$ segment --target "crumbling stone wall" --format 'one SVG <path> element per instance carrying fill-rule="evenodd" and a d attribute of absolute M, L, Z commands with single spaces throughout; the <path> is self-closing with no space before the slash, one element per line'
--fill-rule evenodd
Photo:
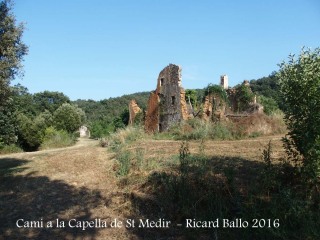
<path fill-rule="evenodd" d="M 186 101 L 185 100 L 185 92 L 181 85 L 181 69 L 178 65 L 170 64 L 160 72 L 157 82 L 157 86 L 156 90 L 151 93 L 149 98 L 147 111 L 146 113 L 145 128 L 147 132 L 160 132 L 168 130 L 171 125 L 187 119 L 189 118 L 189 115 Z"/>
<path fill-rule="evenodd" d="M 134 99 L 129 102 L 129 125 L 133 125 L 135 118 L 138 113 L 142 111 L 140 107 L 138 105 Z"/>
<path fill-rule="evenodd" d="M 203 106 L 203 110 L 201 116 L 202 119 L 206 121 L 209 121 L 211 119 L 212 115 L 212 111 L 213 107 L 211 99 L 211 96 L 209 95 L 208 94 L 205 98 Z"/>
<path fill-rule="evenodd" d="M 230 103 L 231 111 L 231 112 L 235 112 L 236 111 L 238 107 L 238 103 L 236 95 L 237 95 L 237 92 L 235 88 L 229 88 L 227 91 L 228 98 Z"/>
<path fill-rule="evenodd" d="M 180 91 L 180 98 L 182 114 L 182 119 L 184 119 L 184 120 L 193 118 L 193 109 L 190 101 L 188 104 L 185 99 L 186 99 L 185 91 L 181 86 Z"/>
<path fill-rule="evenodd" d="M 223 120 L 225 117 L 226 108 L 226 104 L 220 97 L 213 94 L 210 94 L 206 96 L 204 100 L 202 113 L 200 117 L 204 120 L 206 121 L 210 121 L 215 119 L 218 120 Z"/>

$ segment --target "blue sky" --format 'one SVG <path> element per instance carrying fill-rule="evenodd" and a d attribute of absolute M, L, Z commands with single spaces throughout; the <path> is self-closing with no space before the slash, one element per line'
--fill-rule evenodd
<path fill-rule="evenodd" d="M 29 54 L 25 57 L 24 66 L 25 74 L 22 80 L 18 79 L 13 82 L 15 84 L 19 82 L 28 88 L 31 93 L 40 92 L 45 90 L 62 92 L 72 99 L 90 99 L 99 100 L 137 92 L 154 90 L 159 72 L 170 63 L 182 66 L 182 83 L 185 88 L 202 88 L 211 83 L 218 84 L 220 75 L 227 73 L 231 87 L 245 80 L 256 79 L 265 76 L 278 69 L 277 64 L 286 59 L 290 53 L 299 53 L 302 46 L 315 48 L 320 46 L 320 0 L 270 0 L 266 1 L 246 0 L 211 0 L 205 1 L 175 0 L 90 0 L 57 0 L 53 1 L 15 0 L 14 13 L 18 22 L 25 22 L 24 42 L 29 46 Z"/>

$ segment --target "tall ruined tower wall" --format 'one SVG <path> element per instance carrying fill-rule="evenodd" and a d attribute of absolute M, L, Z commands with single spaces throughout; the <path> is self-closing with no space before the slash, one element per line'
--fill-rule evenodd
<path fill-rule="evenodd" d="M 171 64 L 163 69 L 160 73 L 157 80 L 157 89 L 150 94 L 146 116 L 145 127 L 146 131 L 149 132 L 165 131 L 169 129 L 170 125 L 177 123 L 184 119 L 188 119 L 187 105 L 185 99 L 185 94 L 184 90 L 181 86 L 181 69 L 178 65 Z"/>

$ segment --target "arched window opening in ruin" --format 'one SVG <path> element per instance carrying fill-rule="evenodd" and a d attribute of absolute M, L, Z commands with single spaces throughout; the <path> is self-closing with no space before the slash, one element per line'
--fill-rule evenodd
<path fill-rule="evenodd" d="M 171 104 L 174 105 L 175 105 L 175 100 L 176 100 L 175 96 L 172 96 L 171 99 Z"/>
<path fill-rule="evenodd" d="M 164 78 L 161 78 L 160 81 L 160 86 L 163 86 L 164 82 Z"/>

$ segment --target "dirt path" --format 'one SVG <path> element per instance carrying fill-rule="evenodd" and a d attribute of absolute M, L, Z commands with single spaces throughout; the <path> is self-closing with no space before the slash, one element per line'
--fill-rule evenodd
<path fill-rule="evenodd" d="M 116 210 L 121 203 L 123 194 L 117 187 L 117 180 L 113 171 L 114 160 L 112 158 L 113 154 L 108 153 L 106 149 L 98 146 L 98 141 L 86 139 L 80 139 L 75 146 L 65 148 L 26 153 L 9 154 L 0 156 L 0 171 L 2 168 L 0 191 L 0 239 L 21 239 L 28 235 L 32 239 L 125 239 L 126 229 L 91 228 L 84 231 L 80 228 L 71 228 L 67 226 L 63 229 L 56 228 L 51 230 L 35 228 L 17 228 L 16 222 L 19 218 L 31 221 L 50 221 L 58 219 L 67 223 L 71 219 L 80 219 L 84 221 L 98 219 L 110 222 L 112 219 L 121 217 Z M 114 236 L 109 238 L 105 236 Z"/>
<path fill-rule="evenodd" d="M 0 159 L 8 157 L 21 157 L 29 155 L 32 156 L 55 152 L 67 151 L 71 149 L 73 149 L 87 147 L 98 145 L 98 141 L 96 140 L 89 139 L 85 138 L 79 138 L 76 143 L 75 145 L 68 147 L 61 148 L 49 149 L 32 152 L 28 152 L 16 153 L 6 154 L 0 155 Z"/>

